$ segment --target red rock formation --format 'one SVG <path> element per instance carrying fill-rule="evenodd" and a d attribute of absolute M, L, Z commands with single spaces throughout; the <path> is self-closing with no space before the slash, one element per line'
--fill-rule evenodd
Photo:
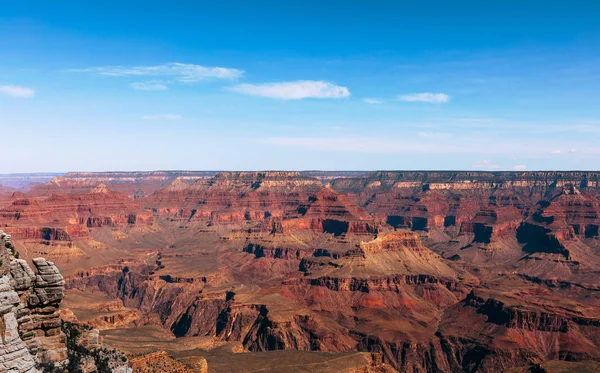
<path fill-rule="evenodd" d="M 68 278 L 68 287 L 105 293 L 139 312 L 134 323 L 157 325 L 180 337 L 211 336 L 222 341 L 237 341 L 250 351 L 285 349 L 330 352 L 363 351 L 376 354 L 400 371 L 493 372 L 548 359 L 600 359 L 600 304 L 595 294 L 600 288 L 597 275 L 600 270 L 598 203 L 600 183 L 599 173 L 529 173 L 383 172 L 331 181 L 331 188 L 313 178 L 294 172 L 221 173 L 213 178 L 195 180 L 175 177 L 151 195 L 134 200 L 111 190 L 113 184 L 50 195 L 16 195 L 0 208 L 0 220 L 26 241 L 79 245 L 86 250 L 77 260 L 61 262 L 73 275 Z M 108 325 L 121 323 L 121 316 L 98 321 Z"/>
<path fill-rule="evenodd" d="M 105 185 L 102 184 L 86 192 L 54 195 L 49 197 L 27 198 L 13 198 L 11 206 L 0 209 L 0 222 L 4 225 L 23 225 L 28 226 L 43 223 L 47 224 L 51 222 L 61 224 L 81 224 L 91 227 L 104 224 L 113 225 L 133 224 L 138 223 L 144 224 L 153 221 L 150 213 L 141 211 L 139 205 L 125 195 L 108 190 Z"/>
<path fill-rule="evenodd" d="M 156 192 L 147 199 L 148 205 L 154 208 L 160 215 L 182 220 L 201 219 L 208 219 L 215 223 L 232 223 L 250 220 L 262 220 L 273 216 L 280 217 L 295 211 L 300 203 L 304 200 L 307 193 L 321 188 L 321 183 L 317 180 L 305 177 L 296 172 L 241 172 L 239 173 L 220 173 L 214 179 L 206 180 L 200 180 L 189 186 L 184 185 L 177 181 Z"/>
<path fill-rule="evenodd" d="M 182 373 L 191 373 L 195 371 L 168 356 L 167 352 L 161 351 L 152 353 L 132 359 L 132 367 L 135 372 L 144 373 L 159 373 L 163 372 Z M 198 371 L 201 373 L 208 373 L 208 366 L 205 359 L 203 359 L 204 364 Z"/>

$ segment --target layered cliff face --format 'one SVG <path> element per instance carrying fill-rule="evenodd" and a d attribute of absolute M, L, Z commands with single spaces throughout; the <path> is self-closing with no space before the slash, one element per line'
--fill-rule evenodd
<path fill-rule="evenodd" d="M 133 200 L 126 195 L 109 190 L 106 185 L 101 184 L 85 192 L 75 193 L 54 194 L 48 197 L 30 197 L 21 193 L 15 193 L 11 199 L 11 204 L 0 210 L 0 221 L 4 224 L 24 225 L 28 227 L 38 224 L 52 222 L 56 224 L 81 225 L 85 227 L 100 227 L 104 225 L 121 225 L 129 223 L 143 223 L 151 220 L 152 216 L 148 213 L 139 213 L 141 209 Z"/>
<path fill-rule="evenodd" d="M 40 196 L 46 196 L 54 194 L 78 192 L 84 192 L 94 188 L 100 184 L 105 184 L 110 190 L 128 195 L 133 198 L 138 198 L 152 194 L 154 191 L 163 187 L 170 182 L 177 178 L 189 182 L 193 182 L 199 179 L 213 177 L 217 172 L 205 171 L 152 171 L 150 172 L 98 172 L 94 173 L 82 172 L 70 172 L 63 175 L 57 175 L 47 182 L 34 184 L 29 185 L 26 189 L 31 195 Z"/>
<path fill-rule="evenodd" d="M 18 249 L 29 259 L 38 256 L 44 256 L 60 264 L 74 260 L 85 260 L 90 251 L 95 252 L 99 250 L 108 251 L 106 245 L 96 240 L 93 234 L 93 230 L 115 231 L 132 227 L 151 227 L 154 223 L 152 212 L 144 210 L 136 201 L 126 195 L 109 190 L 106 185 L 100 184 L 86 191 L 80 192 L 54 194 L 50 196 L 37 196 L 16 192 L 12 196 L 0 210 L 0 225 L 17 240 Z"/>
<path fill-rule="evenodd" d="M 338 179 L 332 183 L 336 189 L 344 190 L 348 192 L 354 192 L 369 188 L 383 190 L 395 187 L 403 188 L 471 190 L 492 189 L 507 189 L 514 190 L 520 188 L 525 188 L 543 194 L 554 188 L 561 188 L 565 185 L 571 185 L 581 188 L 600 188 L 600 172 L 568 171 L 509 172 L 461 171 L 376 171 L 363 176 Z"/>
<path fill-rule="evenodd" d="M 307 226 L 320 232 L 332 234 L 338 236 L 349 234 L 370 235 L 377 231 L 377 227 L 373 218 L 364 210 L 346 196 L 336 192 L 328 188 L 324 188 L 315 193 L 310 195 L 307 200 L 298 206 L 297 213 L 300 216 L 294 216 L 289 219 L 284 219 L 281 223 L 284 234 L 286 230 L 292 232 Z"/>
<path fill-rule="evenodd" d="M 76 318 L 103 329 L 124 329 L 151 339 L 143 327 L 159 328 L 177 344 L 209 338 L 215 345 L 233 343 L 248 351 L 298 350 L 325 353 L 364 353 L 399 371 L 426 372 L 491 372 L 551 359 L 600 360 L 600 302 L 595 293 L 600 290 L 599 173 L 555 173 L 383 172 L 337 179 L 291 172 L 222 173 L 205 179 L 173 178 L 151 194 L 135 199 L 113 192 L 111 184 L 43 197 L 17 194 L 4 205 L 6 229 L 25 239 L 24 254 L 30 257 L 34 241 L 38 247 L 57 245 L 80 247 L 82 254 L 58 261 L 67 274 L 67 302 Z M 159 347 L 178 359 L 167 342 L 152 340 Z M 79 307 L 77 300 L 97 298 L 94 307 Z M 136 214 L 135 222 L 119 218 L 124 211 Z M 192 343 L 182 359 L 194 355 L 197 348 Z M 68 220 L 85 216 L 85 220 L 69 225 Z M 147 359 L 162 364 L 161 354 Z"/>
<path fill-rule="evenodd" d="M 220 173 L 211 179 L 197 181 L 191 185 L 187 185 L 178 179 L 156 192 L 147 199 L 147 205 L 153 208 L 161 216 L 184 220 L 208 219 L 213 222 L 223 224 L 266 219 L 270 217 L 281 217 L 293 212 L 311 191 L 319 190 L 322 186 L 319 180 L 303 176 L 296 172 L 240 172 L 236 173 Z"/>
<path fill-rule="evenodd" d="M 597 194 L 599 186 L 600 173 L 586 172 L 410 172 L 374 172 L 363 177 L 339 179 L 332 182 L 332 189 L 352 195 L 372 213 L 386 216 L 390 225 L 406 227 L 421 231 L 452 226 L 468 222 L 483 208 L 513 207 L 523 217 L 527 210 L 539 200 L 551 197 L 565 188 L 582 188 Z"/>
<path fill-rule="evenodd" d="M 16 258 L 10 236 L 0 231 L 0 303 L 2 343 L 0 347 L 0 367 L 9 372 L 31 372 L 38 371 L 35 367 L 37 363 L 48 363 L 65 364 L 67 359 L 66 337 L 61 328 L 61 321 L 59 317 L 59 305 L 63 298 L 64 280 L 57 268 L 51 263 L 42 258 L 38 258 L 33 261 L 37 272 L 32 271 L 26 261 Z"/>
<path fill-rule="evenodd" d="M 583 286 L 596 287 L 597 283 L 595 276 L 600 266 L 600 258 L 597 254 L 598 240 L 598 227 L 600 223 L 600 209 L 596 198 L 591 195 L 584 195 L 576 188 L 572 186 L 563 189 L 561 193 L 550 199 L 540 201 L 529 218 L 521 223 L 516 233 L 516 237 L 523 246 L 523 250 L 527 255 L 519 266 L 519 271 L 525 275 L 540 280 L 551 280 L 577 283 Z"/>

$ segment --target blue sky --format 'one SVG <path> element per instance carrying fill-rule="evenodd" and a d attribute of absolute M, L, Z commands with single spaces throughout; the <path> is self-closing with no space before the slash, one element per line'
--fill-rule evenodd
<path fill-rule="evenodd" d="M 258 169 L 365 169 L 443 169 L 490 170 L 599 169 L 600 157 L 600 5 L 590 1 L 293 1 L 40 1 L 21 0 L 3 4 L 0 14 L 0 129 L 3 133 L 1 172 L 203 169 L 249 170 Z"/>

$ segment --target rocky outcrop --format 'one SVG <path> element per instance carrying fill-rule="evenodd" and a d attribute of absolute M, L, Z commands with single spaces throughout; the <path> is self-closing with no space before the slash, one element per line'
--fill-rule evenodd
<path fill-rule="evenodd" d="M 67 360 L 66 337 L 61 330 L 61 321 L 59 317 L 59 304 L 63 298 L 64 282 L 63 277 L 53 263 L 41 258 L 34 259 L 35 272 L 31 269 L 26 261 L 16 258 L 10 236 L 0 231 L 0 300 L 0 304 L 2 344 L 0 348 L 0 368 L 4 364 L 5 371 L 24 372 L 36 371 L 34 365 L 47 363 L 58 364 L 65 364 Z"/>
<path fill-rule="evenodd" d="M 313 286 L 325 287 L 330 290 L 337 291 L 342 291 L 361 292 L 366 293 L 378 291 L 401 292 L 403 285 L 429 286 L 431 288 L 437 284 L 451 291 L 464 291 L 464 287 L 457 282 L 445 279 L 439 279 L 435 277 L 426 275 L 407 275 L 403 276 L 397 275 L 396 276 L 380 277 L 381 278 L 373 277 L 367 279 L 353 278 L 321 277 L 313 279 L 295 280 L 285 282 L 289 285 L 301 282 L 306 282 Z"/>
<path fill-rule="evenodd" d="M 98 330 L 64 321 L 62 325 L 62 329 L 67 338 L 67 347 L 69 360 L 65 370 L 68 372 L 78 372 L 89 373 L 100 372 L 123 373 L 132 373 L 132 369 L 126 356 L 121 351 L 108 349 L 102 346 Z M 39 365 L 47 372 L 56 372 L 57 370 L 55 365 L 51 363 Z"/>
<path fill-rule="evenodd" d="M 17 308 L 20 304 L 20 300 L 17 294 L 12 287 L 8 276 L 5 273 L 0 279 L 0 335 L 1 339 L 0 350 L 0 371 L 7 372 L 29 373 L 38 372 L 35 367 L 36 361 L 19 335 L 19 326 L 17 320 Z"/>
<path fill-rule="evenodd" d="M 208 373 L 208 365 L 205 358 L 196 359 L 196 370 L 191 369 L 185 365 L 172 358 L 164 351 L 158 351 L 153 353 L 131 359 L 133 370 L 137 373 L 159 373 L 163 372 L 182 373 L 190 373 L 195 372 L 204 373 Z"/>
<path fill-rule="evenodd" d="M 244 247 L 243 251 L 247 253 L 252 254 L 257 258 L 281 259 L 292 260 L 301 260 L 305 256 L 313 254 L 317 249 L 311 248 L 304 248 L 282 247 L 272 247 L 260 244 L 261 243 L 249 243 Z"/>
<path fill-rule="evenodd" d="M 20 331 L 23 339 L 40 362 L 62 362 L 67 359 L 65 346 L 66 338 L 60 329 L 61 323 L 59 311 L 59 305 L 63 298 L 64 285 L 65 283 L 61 274 L 54 264 L 42 258 L 37 258 L 33 260 L 37 273 L 31 290 L 24 288 L 17 283 L 16 288 L 22 299 L 26 297 L 28 304 L 19 313 Z M 27 263 L 17 258 L 15 265 L 11 265 L 11 271 L 16 278 L 20 270 L 24 269 Z"/>
<path fill-rule="evenodd" d="M 65 282 L 62 275 L 56 266 L 43 258 L 33 258 L 35 272 L 25 260 L 19 259 L 11 241 L 12 237 L 0 231 L 0 372 L 21 373 L 55 372 L 65 370 L 71 372 L 83 372 L 110 371 L 116 373 L 131 373 L 126 357 L 120 352 L 103 348 L 98 330 L 61 321 L 59 305 L 63 299 Z"/>
<path fill-rule="evenodd" d="M 85 240 L 89 239 L 89 233 L 85 226 L 79 225 L 71 225 L 64 228 L 50 227 L 37 227 L 31 226 L 9 227 L 5 227 L 5 229 L 13 238 L 17 239 L 22 243 L 37 244 L 52 248 L 56 247 L 73 248 L 75 247 L 74 239 Z"/>
<path fill-rule="evenodd" d="M 526 329 L 531 331 L 535 330 L 551 332 L 567 332 L 569 327 L 569 322 L 576 322 L 580 319 L 540 311 L 536 311 L 507 306 L 502 301 L 491 298 L 485 299 L 476 295 L 474 292 L 471 292 L 464 301 L 466 305 L 476 308 L 478 313 L 486 316 L 488 321 L 492 323 L 510 328 Z M 600 320 L 587 320 L 591 323 L 594 323 L 600 326 Z"/>

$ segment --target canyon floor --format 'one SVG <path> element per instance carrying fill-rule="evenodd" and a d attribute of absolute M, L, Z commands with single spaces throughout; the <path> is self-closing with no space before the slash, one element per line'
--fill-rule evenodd
<path fill-rule="evenodd" d="M 180 371 L 239 372 L 401 372 L 595 371 L 600 357 L 600 173 L 588 172 L 211 172 L 70 173 L 25 185 L 15 182 L 0 190 L 0 226 L 13 237 L 15 247 L 24 260 L 44 256 L 59 268 L 66 281 L 65 298 L 60 305 L 62 319 L 99 329 L 105 345 L 123 351 L 145 369 Z"/>

